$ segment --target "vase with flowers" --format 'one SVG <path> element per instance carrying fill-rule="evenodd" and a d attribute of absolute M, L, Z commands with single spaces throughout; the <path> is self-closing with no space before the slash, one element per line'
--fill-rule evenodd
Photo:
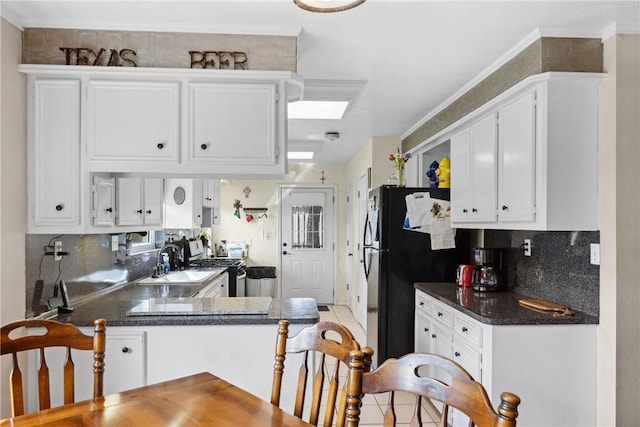
<path fill-rule="evenodd" d="M 400 150 L 398 149 L 396 154 L 389 154 L 389 160 L 393 162 L 393 165 L 396 170 L 397 184 L 398 187 L 402 187 L 406 186 L 405 173 L 405 164 L 411 157 L 411 153 L 400 153 Z"/>

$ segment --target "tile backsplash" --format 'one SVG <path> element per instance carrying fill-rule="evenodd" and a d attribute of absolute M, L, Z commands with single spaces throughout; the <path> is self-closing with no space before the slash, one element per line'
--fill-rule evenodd
<path fill-rule="evenodd" d="M 153 267 L 157 261 L 157 250 L 126 256 L 124 246 L 118 251 L 111 251 L 111 234 L 66 235 L 58 236 L 52 235 L 26 234 L 26 317 L 40 314 L 48 310 L 47 304 L 53 308 L 61 304 L 61 298 L 59 294 L 54 298 L 54 285 L 60 280 L 66 281 L 71 303 L 94 293 L 132 281 L 151 274 Z M 63 243 L 63 251 L 69 253 L 58 262 L 54 261 L 53 256 L 45 255 L 45 247 L 60 239 Z M 34 301 L 37 279 L 43 279 L 42 296 L 38 301 Z M 124 244 L 124 233 L 121 239 Z"/>
<path fill-rule="evenodd" d="M 532 298 L 544 299 L 567 305 L 572 308 L 594 316 L 599 316 L 599 266 L 590 264 L 590 243 L 599 243 L 601 234 L 597 231 L 577 231 L 567 232 L 513 231 L 484 230 L 484 243 L 486 248 L 505 248 L 505 259 L 508 266 L 508 285 L 514 291 Z M 532 240 L 532 257 L 525 257 L 521 248 L 525 238 Z"/>

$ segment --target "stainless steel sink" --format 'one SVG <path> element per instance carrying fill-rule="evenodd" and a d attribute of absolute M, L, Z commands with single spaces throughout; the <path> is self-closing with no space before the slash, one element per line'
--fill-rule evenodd
<path fill-rule="evenodd" d="M 192 270 L 174 271 L 160 277 L 155 278 L 151 277 L 139 280 L 137 283 L 143 285 L 179 285 L 181 284 L 186 285 L 201 284 L 211 279 L 225 269 L 223 268 L 211 268 L 213 269 L 199 270 Z"/>

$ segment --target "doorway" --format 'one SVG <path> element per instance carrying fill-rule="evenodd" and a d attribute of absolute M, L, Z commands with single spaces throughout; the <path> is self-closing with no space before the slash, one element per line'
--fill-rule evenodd
<path fill-rule="evenodd" d="M 351 310 L 354 314 L 356 309 L 354 302 L 355 288 L 353 279 L 354 273 L 354 230 L 353 226 L 354 220 L 353 204 L 354 182 L 352 181 L 347 184 L 346 211 L 346 260 L 345 258 L 346 274 L 347 300 L 347 305 Z"/>
<path fill-rule="evenodd" d="M 280 281 L 282 298 L 310 297 L 315 299 L 318 304 L 334 304 L 335 274 L 335 188 L 326 186 L 318 187 L 300 187 L 282 186 L 280 192 Z"/>

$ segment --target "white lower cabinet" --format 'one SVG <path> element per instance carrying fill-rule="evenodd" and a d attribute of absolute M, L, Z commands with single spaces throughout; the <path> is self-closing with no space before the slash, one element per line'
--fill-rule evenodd
<path fill-rule="evenodd" d="M 107 326 L 104 381 L 103 390 L 105 395 L 143 386 L 147 384 L 147 373 L 146 332 L 140 329 L 111 327 Z M 72 355 L 76 368 L 75 376 L 76 380 L 75 401 L 91 399 L 93 391 L 93 378 L 92 373 L 93 353 L 89 351 L 79 351 L 73 350 Z M 63 385 L 62 367 L 66 358 L 66 349 L 62 347 L 46 349 L 46 358 L 50 373 L 51 393 L 51 406 L 63 405 Z M 37 393 L 28 392 L 28 403 L 29 411 L 38 409 Z M 39 366 L 39 353 L 34 351 L 29 354 L 29 366 Z M 37 390 L 37 375 L 29 375 L 29 390 Z M 93 327 L 84 327 L 80 329 L 87 335 L 93 335 Z M 28 334 L 33 335 L 41 333 L 41 328 L 31 328 Z"/>
<path fill-rule="evenodd" d="M 416 338 L 415 347 L 417 352 L 426 351 L 448 357 L 463 366 L 475 379 L 483 384 L 495 409 L 500 402 L 500 394 L 506 390 L 516 394 L 522 399 L 517 420 L 519 426 L 587 426 L 596 425 L 596 325 L 573 324 L 529 325 L 493 325 L 480 322 L 417 289 L 415 299 Z M 454 426 L 467 426 L 468 418 L 458 411 L 452 410 L 449 422 Z M 430 328 L 431 335 L 423 331 Z"/>
<path fill-rule="evenodd" d="M 229 289 L 229 276 L 227 272 L 225 272 L 214 279 L 211 283 L 207 285 L 202 289 L 195 295 L 196 298 L 215 297 L 229 297 L 228 287 Z"/>

